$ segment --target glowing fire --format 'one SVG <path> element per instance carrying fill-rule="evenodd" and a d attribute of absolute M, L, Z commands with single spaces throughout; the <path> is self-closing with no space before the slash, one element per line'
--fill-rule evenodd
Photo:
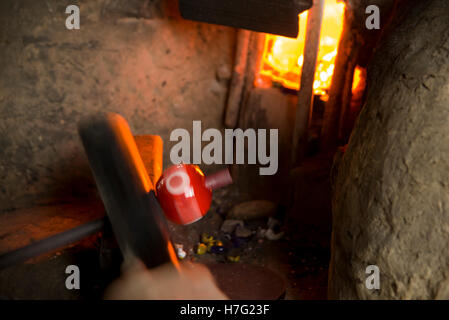
<path fill-rule="evenodd" d="M 303 54 L 304 48 L 307 17 L 307 10 L 299 15 L 299 25 L 300 31 L 298 37 L 294 39 L 267 34 L 263 54 L 261 61 L 261 67 L 255 81 L 255 86 L 260 87 L 264 87 L 271 86 L 271 81 L 278 82 L 287 88 L 299 90 L 300 84 L 301 71 L 304 58 Z M 331 82 L 338 45 L 343 25 L 344 3 L 337 0 L 325 0 L 325 4 L 320 39 L 320 43 L 313 86 L 315 94 L 322 95 L 325 99 Z"/>
<path fill-rule="evenodd" d="M 357 67 L 354 70 L 353 80 L 352 87 L 352 95 L 354 95 L 358 92 L 362 92 L 362 94 L 365 87 L 366 69 L 359 66 L 355 66 Z"/>

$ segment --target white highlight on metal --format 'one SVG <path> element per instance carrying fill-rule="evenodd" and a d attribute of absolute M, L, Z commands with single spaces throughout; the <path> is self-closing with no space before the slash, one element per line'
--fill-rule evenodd
<path fill-rule="evenodd" d="M 175 195 L 180 195 L 186 192 L 188 189 L 190 185 L 190 179 L 186 172 L 181 171 L 177 171 L 173 173 L 167 178 L 166 185 L 166 187 L 170 194 Z M 177 177 L 181 178 L 181 182 L 182 181 L 179 185 L 175 186 L 172 185 L 172 180 Z"/>

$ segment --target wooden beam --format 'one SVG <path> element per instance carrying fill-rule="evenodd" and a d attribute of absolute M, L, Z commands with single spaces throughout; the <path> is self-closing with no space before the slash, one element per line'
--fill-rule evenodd
<path fill-rule="evenodd" d="M 226 127 L 233 128 L 237 127 L 240 107 L 242 102 L 243 88 L 244 90 L 246 69 L 248 57 L 248 50 L 251 31 L 239 30 L 237 36 L 237 42 L 234 67 L 228 96 L 225 119 L 225 123 Z"/>
<path fill-rule="evenodd" d="M 163 166 L 163 141 L 161 137 L 157 135 L 135 135 L 134 138 L 141 157 L 151 181 L 153 183 L 154 187 L 162 174 Z"/>
<path fill-rule="evenodd" d="M 307 27 L 305 41 L 304 58 L 304 62 L 301 75 L 300 89 L 298 93 L 298 102 L 296 111 L 294 132 L 292 142 L 292 166 L 297 165 L 304 157 L 307 145 L 307 133 L 309 126 L 313 105 L 313 85 L 321 31 L 322 18 L 324 9 L 324 0 L 314 0 L 314 6 L 308 11 Z"/>
<path fill-rule="evenodd" d="M 342 106 L 348 74 L 348 69 L 353 68 L 349 72 L 352 73 L 355 66 L 351 61 L 354 57 L 354 50 L 356 46 L 356 36 L 351 27 L 353 22 L 354 16 L 350 11 L 345 10 L 344 25 L 338 48 L 338 53 L 336 57 L 334 72 L 329 93 L 329 100 L 326 102 L 322 128 L 321 131 L 321 146 L 323 150 L 328 150 L 333 148 L 336 144 L 338 140 L 339 124 L 342 111 Z"/>
<path fill-rule="evenodd" d="M 312 0 L 229 0 L 225 1 L 221 0 L 179 0 L 179 6 L 182 18 L 198 21 L 223 25 L 279 35 L 296 38 L 298 34 L 298 14 L 311 7 Z"/>

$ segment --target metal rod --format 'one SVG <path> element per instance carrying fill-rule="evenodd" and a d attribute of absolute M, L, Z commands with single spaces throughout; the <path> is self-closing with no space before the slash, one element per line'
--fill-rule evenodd
<path fill-rule="evenodd" d="M 304 56 L 304 61 L 301 76 L 300 89 L 298 93 L 298 99 L 292 145 L 293 146 L 291 155 L 293 167 L 300 162 L 304 156 L 307 145 L 307 132 L 309 127 L 313 104 L 313 86 L 316 64 L 318 53 L 322 20 L 324 8 L 324 0 L 314 0 L 313 6 L 308 12 L 307 24 L 305 41 Z"/>
<path fill-rule="evenodd" d="M 0 255 L 0 269 L 2 269 L 25 261 L 43 254 L 76 242 L 88 236 L 96 233 L 102 230 L 104 226 L 106 217 L 101 219 L 95 220 L 61 233 L 55 235 L 7 253 Z"/>

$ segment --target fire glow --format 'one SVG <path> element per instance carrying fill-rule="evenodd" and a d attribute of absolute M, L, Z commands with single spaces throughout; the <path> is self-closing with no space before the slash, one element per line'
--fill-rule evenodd
<path fill-rule="evenodd" d="M 299 90 L 300 86 L 301 71 L 304 60 L 304 48 L 307 18 L 307 10 L 299 15 L 299 33 L 296 39 L 289 38 L 268 34 L 266 35 L 264 48 L 262 56 L 260 69 L 255 81 L 255 87 L 270 87 L 272 81 L 279 83 L 283 86 L 290 89 Z M 313 87 L 315 94 L 323 96 L 322 98 L 326 99 L 328 90 L 331 82 L 338 45 L 343 26 L 344 4 L 337 0 L 325 0 L 319 47 Z"/>

